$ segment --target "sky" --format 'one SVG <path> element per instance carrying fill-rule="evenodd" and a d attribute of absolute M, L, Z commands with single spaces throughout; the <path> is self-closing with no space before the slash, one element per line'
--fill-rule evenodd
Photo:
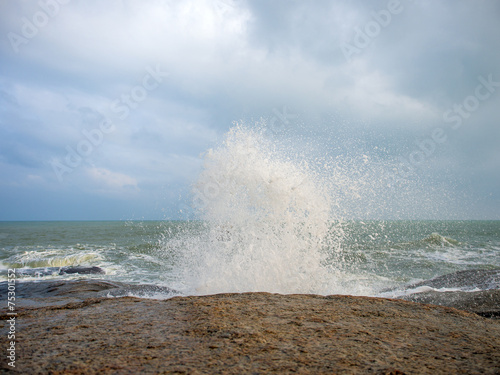
<path fill-rule="evenodd" d="M 409 195 L 414 196 L 404 210 L 375 211 L 366 218 L 453 219 L 500 219 L 500 2 L 493 0 L 389 1 L 199 0 L 169 1 L 109 0 L 46 0 L 34 1 L 0 0 L 0 220 L 135 220 L 184 218 L 182 209 L 190 205 L 193 186 L 203 166 L 203 152 L 217 145 L 235 123 L 265 123 L 274 138 L 295 136 L 297 148 L 305 139 L 318 145 L 319 151 L 343 157 L 359 155 L 389 166 L 387 170 L 396 185 L 409 179 L 414 187 L 410 190 L 386 191 L 386 198 L 370 196 L 380 206 L 391 207 Z M 363 219 L 362 200 L 352 215 Z"/>

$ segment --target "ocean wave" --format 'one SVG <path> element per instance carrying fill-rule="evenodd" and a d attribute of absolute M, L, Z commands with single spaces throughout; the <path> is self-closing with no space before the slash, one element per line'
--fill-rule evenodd
<path fill-rule="evenodd" d="M 392 243 L 391 246 L 396 249 L 403 249 L 426 248 L 433 248 L 440 247 L 438 248 L 457 247 L 463 245 L 463 243 L 450 237 L 446 237 L 438 233 L 434 233 L 424 238 L 419 240 L 406 242 Z"/>
<path fill-rule="evenodd" d="M 26 251 L 23 253 L 14 255 L 8 258 L 3 261 L 4 265 L 10 268 L 30 268 L 53 267 L 78 266 L 83 265 L 94 265 L 104 260 L 100 253 L 92 252 L 82 252 L 81 250 L 73 249 L 50 249 L 52 250 L 34 251 Z"/>
<path fill-rule="evenodd" d="M 433 233 L 428 237 L 423 239 L 421 242 L 439 246 L 444 247 L 449 247 L 460 246 L 461 242 L 451 238 L 443 236 L 438 233 Z"/>

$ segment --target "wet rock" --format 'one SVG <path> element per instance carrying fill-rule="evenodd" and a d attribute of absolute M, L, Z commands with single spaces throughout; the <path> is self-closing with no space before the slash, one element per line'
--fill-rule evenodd
<path fill-rule="evenodd" d="M 90 267 L 78 266 L 66 266 L 62 267 L 53 267 L 31 268 L 20 268 L 16 269 L 16 276 L 20 277 L 25 276 L 40 277 L 54 275 L 58 275 L 79 274 L 83 275 L 96 274 L 105 274 L 105 272 L 102 268 L 95 266 Z"/>
<path fill-rule="evenodd" d="M 421 303 L 432 304 L 451 307 L 474 313 L 489 318 L 500 319 L 500 292 L 499 288 L 494 290 L 488 290 L 473 292 L 462 292 L 458 291 L 450 292 L 439 292 L 433 291 L 411 294 L 400 298 L 410 301 Z"/>
<path fill-rule="evenodd" d="M 457 271 L 453 273 L 444 275 L 420 282 L 393 289 L 382 291 L 386 293 L 393 291 L 397 294 L 393 297 L 415 302 L 438 305 L 456 308 L 477 314 L 489 318 L 500 319 L 500 269 L 474 269 L 472 270 Z M 401 288 L 407 293 L 401 295 Z M 454 291 L 442 291 L 447 289 L 451 289 Z"/>
<path fill-rule="evenodd" d="M 500 289 L 500 269 L 491 269 L 487 270 L 483 269 L 474 269 L 468 270 L 459 271 L 441 276 L 431 279 L 409 285 L 405 288 L 410 289 L 426 286 L 437 289 L 448 288 L 475 289 L 479 289 L 483 290 L 490 289 Z"/>
<path fill-rule="evenodd" d="M 81 280 L 68 280 L 16 282 L 16 306 L 25 307 L 38 307 L 56 305 L 62 305 L 74 302 L 81 302 L 89 298 L 130 296 L 145 297 L 167 298 L 180 294 L 171 288 L 154 285 L 136 285 L 102 280 L 88 279 Z M 0 282 L 0 300 L 7 300 L 7 282 Z"/>

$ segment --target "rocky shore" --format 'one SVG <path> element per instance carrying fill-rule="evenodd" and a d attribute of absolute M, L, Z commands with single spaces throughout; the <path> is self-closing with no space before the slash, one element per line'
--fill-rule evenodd
<path fill-rule="evenodd" d="M 500 374 L 500 321 L 452 308 L 390 299 L 345 296 L 283 295 L 264 293 L 224 294 L 208 296 L 175 297 L 165 300 L 144 299 L 133 297 L 108 298 L 114 294 L 126 294 L 122 284 L 88 280 L 75 282 L 41 282 L 34 288 L 18 284 L 20 305 L 16 306 L 16 371 L 23 374 L 99 374 L 214 373 L 229 374 L 273 372 L 277 373 L 404 374 Z M 4 307 L 0 324 L 0 347 L 8 349 L 8 315 Z M 1 372 L 11 371 L 3 354 Z"/>

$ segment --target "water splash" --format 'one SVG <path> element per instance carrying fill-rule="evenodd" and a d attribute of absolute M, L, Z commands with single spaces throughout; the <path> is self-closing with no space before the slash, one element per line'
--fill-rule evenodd
<path fill-rule="evenodd" d="M 327 261 L 332 252 L 338 251 L 343 235 L 342 226 L 333 213 L 335 205 L 331 198 L 328 182 L 305 161 L 295 161 L 292 156 L 276 149 L 276 145 L 267 140 L 262 129 L 249 129 L 242 126 L 237 126 L 230 130 L 221 146 L 205 153 L 204 168 L 194 188 L 194 205 L 200 213 L 204 229 L 196 235 L 181 241 L 183 250 L 179 266 L 183 273 L 184 289 L 197 294 L 229 292 L 264 291 L 286 293 L 331 293 L 336 271 Z"/>
<path fill-rule="evenodd" d="M 374 295 L 388 280 L 376 273 L 377 265 L 368 265 L 365 253 L 352 251 L 354 245 L 345 246 L 346 242 L 358 240 L 354 233 L 349 233 L 346 219 L 391 216 L 396 219 L 422 211 L 430 214 L 440 208 L 429 189 L 425 189 L 418 180 L 394 183 L 394 177 L 390 172 L 394 163 L 390 159 L 371 156 L 368 150 L 355 149 L 345 154 L 329 155 L 329 145 L 307 143 L 307 137 L 294 134 L 289 139 L 272 137 L 263 127 L 249 127 L 238 125 L 229 131 L 220 146 L 205 152 L 203 169 L 193 189 L 193 204 L 201 220 L 195 231 L 167 240 L 166 248 L 176 260 L 174 278 L 179 282 L 172 287 L 188 294 L 259 291 L 295 293 Z M 372 228 L 369 238 L 371 242 L 378 243 L 378 228 Z"/>

